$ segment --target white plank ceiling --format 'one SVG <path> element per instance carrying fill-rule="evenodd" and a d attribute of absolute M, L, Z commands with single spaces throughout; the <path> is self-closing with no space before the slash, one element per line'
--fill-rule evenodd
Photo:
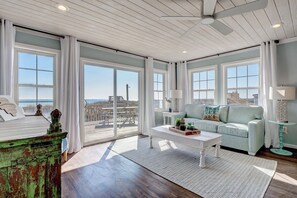
<path fill-rule="evenodd" d="M 202 4 L 201 0 L 66 0 L 62 1 L 58 0 L 0 0 L 0 18 L 8 19 L 16 24 L 25 26 L 40 30 L 59 34 L 76 36 L 78 39 L 146 56 L 151 56 L 162 60 L 171 61 L 187 60 L 251 46 L 259 44 L 264 41 L 279 39 L 291 38 L 297 36 L 297 0 L 268 0 L 268 6 L 264 9 L 238 15 L 219 19 L 234 30 L 231 34 L 224 36 L 213 29 L 209 26 L 203 26 L 192 34 L 185 38 L 179 37 L 196 23 L 192 21 L 162 21 L 159 17 L 172 15 L 177 16 L 200 16 L 201 8 Z M 217 12 L 254 1 L 255 0 L 218 0 L 215 11 Z M 55 7 L 59 2 L 69 7 L 69 12 L 62 12 Z M 271 28 L 272 24 L 282 23 L 281 27 L 277 29 Z M 189 53 L 183 54 L 184 49 Z"/>

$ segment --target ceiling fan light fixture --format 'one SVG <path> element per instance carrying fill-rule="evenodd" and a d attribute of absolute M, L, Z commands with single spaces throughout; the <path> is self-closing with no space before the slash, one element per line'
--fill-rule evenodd
<path fill-rule="evenodd" d="M 272 27 L 273 28 L 277 28 L 281 27 L 281 23 L 275 23 L 277 24 L 273 24 Z"/>
<path fill-rule="evenodd" d="M 214 18 L 209 16 L 204 18 L 203 18 L 201 22 L 201 23 L 205 25 L 209 25 L 213 23 L 214 22 Z"/>

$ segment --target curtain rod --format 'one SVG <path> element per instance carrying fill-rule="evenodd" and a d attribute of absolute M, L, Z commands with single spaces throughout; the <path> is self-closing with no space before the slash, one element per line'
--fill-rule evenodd
<path fill-rule="evenodd" d="M 80 40 L 77 41 L 80 42 L 92 45 L 99 47 L 108 49 L 113 50 L 117 52 L 120 52 L 136 56 L 141 57 L 147 59 L 145 58 L 149 58 L 148 57 L 140 55 L 125 51 L 109 47 L 101 45 L 88 42 Z M 24 26 L 14 24 L 13 26 L 29 30 L 38 32 L 50 35 L 59 37 L 64 38 L 65 36 L 63 35 L 51 33 L 40 30 L 39 30 L 32 28 L 31 28 Z M 158 59 L 153 59 L 156 61 L 162 62 L 165 63 L 169 64 L 168 63 L 170 62 Z"/>
<path fill-rule="evenodd" d="M 117 49 L 114 48 L 101 45 L 92 43 L 86 41 L 78 40 L 78 42 L 79 42 L 95 46 L 111 50 L 118 52 L 119 52 L 135 56 L 141 57 L 145 59 L 146 59 L 149 57 L 141 55 L 140 55 L 133 53 Z M 162 60 L 158 59 L 154 59 L 154 60 L 165 63 L 169 63 L 169 62 Z"/>
<path fill-rule="evenodd" d="M 40 30 L 35 29 L 24 26 L 13 24 L 13 26 L 29 30 L 34 31 L 41 33 L 42 33 L 58 37 L 64 38 L 64 35 L 54 34 L 56 33 L 51 33 Z"/>
<path fill-rule="evenodd" d="M 255 45 L 251 46 L 239 49 L 229 51 L 216 54 L 211 55 L 198 58 L 192 59 L 187 61 L 187 63 L 203 59 L 212 57 L 217 56 L 218 56 L 234 52 L 243 50 L 252 48 L 261 46 L 259 45 Z"/>

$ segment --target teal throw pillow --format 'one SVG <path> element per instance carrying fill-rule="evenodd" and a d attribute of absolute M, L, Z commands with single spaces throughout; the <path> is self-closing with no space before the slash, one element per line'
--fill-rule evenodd
<path fill-rule="evenodd" d="M 220 121 L 219 115 L 220 107 L 221 106 L 206 106 L 205 108 L 203 120 L 219 121 Z"/>

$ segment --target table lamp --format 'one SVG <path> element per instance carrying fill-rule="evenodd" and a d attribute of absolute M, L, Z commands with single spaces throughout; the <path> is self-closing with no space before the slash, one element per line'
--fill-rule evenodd
<path fill-rule="evenodd" d="M 287 108 L 287 101 L 291 100 L 295 100 L 295 95 L 296 95 L 295 91 L 295 87 L 289 86 L 280 86 L 278 87 L 270 87 L 269 92 L 269 99 L 272 100 L 276 100 L 278 101 L 277 106 L 277 121 L 286 123 L 288 122 L 288 118 L 287 113 L 288 115 Z"/>
<path fill-rule="evenodd" d="M 182 97 L 182 90 L 169 90 L 169 98 L 174 99 L 175 102 L 173 112 L 175 112 L 179 111 L 178 103 L 178 99 L 181 99 Z"/>

